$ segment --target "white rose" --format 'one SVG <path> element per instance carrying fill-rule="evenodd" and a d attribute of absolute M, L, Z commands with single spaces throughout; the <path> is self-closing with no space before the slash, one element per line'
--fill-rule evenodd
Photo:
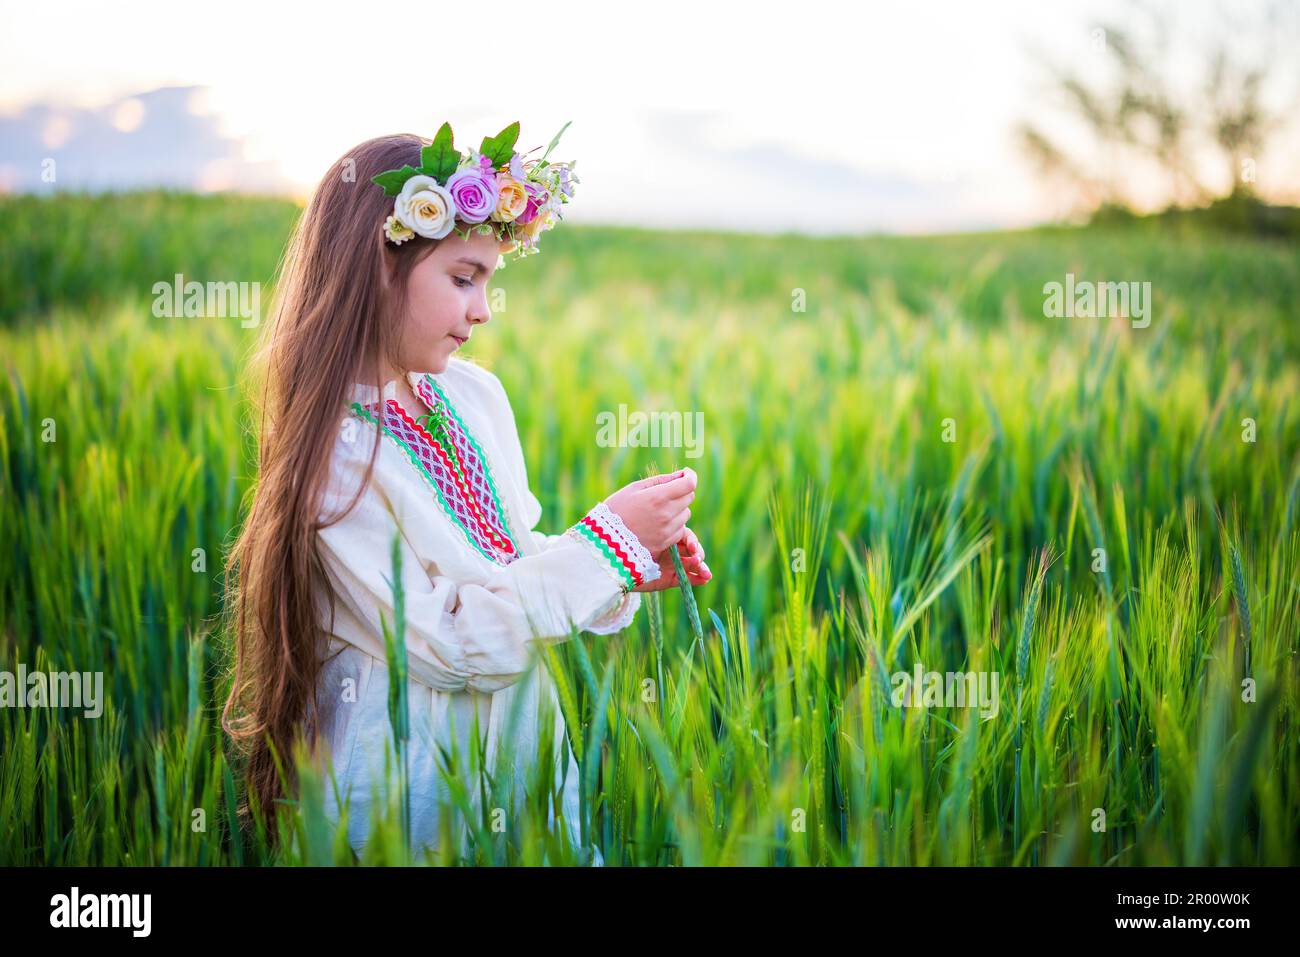
<path fill-rule="evenodd" d="M 442 239 L 453 230 L 457 212 L 455 203 L 449 192 L 432 177 L 425 175 L 415 175 L 406 181 L 395 201 L 394 214 L 401 223 L 416 233 L 427 238 Z"/>

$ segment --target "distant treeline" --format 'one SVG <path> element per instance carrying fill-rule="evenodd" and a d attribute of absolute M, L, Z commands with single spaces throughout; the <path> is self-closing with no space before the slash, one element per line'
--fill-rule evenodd
<path fill-rule="evenodd" d="M 1195 207 L 1171 206 L 1157 213 L 1141 215 L 1122 205 L 1106 204 L 1098 208 L 1090 218 L 1090 225 L 1149 224 L 1163 229 L 1184 230 L 1207 230 L 1295 240 L 1300 238 L 1300 207 L 1267 204 L 1250 192 L 1239 190 L 1205 206 Z"/>

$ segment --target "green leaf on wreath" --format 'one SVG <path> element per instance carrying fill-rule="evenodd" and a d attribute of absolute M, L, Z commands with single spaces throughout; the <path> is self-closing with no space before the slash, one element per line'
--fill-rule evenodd
<path fill-rule="evenodd" d="M 490 159 L 494 168 L 508 164 L 514 152 L 514 147 L 519 135 L 520 129 L 519 121 L 515 121 L 494 137 L 484 137 L 479 152 Z"/>
<path fill-rule="evenodd" d="M 558 144 L 561 137 L 572 121 L 567 121 L 555 135 L 541 158 L 541 165 L 546 165 L 545 161 L 555 147 Z"/>
<path fill-rule="evenodd" d="M 444 122 L 435 137 L 431 145 L 421 148 L 421 172 L 435 178 L 440 185 L 445 185 L 446 181 L 456 170 L 461 160 L 460 154 L 454 149 L 452 129 L 449 123 Z"/>
<path fill-rule="evenodd" d="M 411 177 L 420 173 L 416 168 L 406 165 L 400 169 L 386 171 L 372 177 L 372 181 L 382 187 L 388 196 L 397 196 L 404 185 Z"/>

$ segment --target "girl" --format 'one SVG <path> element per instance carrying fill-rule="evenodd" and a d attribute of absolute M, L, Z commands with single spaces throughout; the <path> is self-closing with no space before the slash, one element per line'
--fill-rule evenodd
<path fill-rule="evenodd" d="M 553 778 L 567 836 L 578 837 L 577 771 L 552 680 L 536 663 L 538 646 L 582 631 L 610 635 L 630 624 L 644 593 L 677 585 L 670 549 L 676 543 L 691 585 L 711 579 L 700 542 L 686 525 L 697 482 L 691 469 L 641 480 L 619 489 L 559 535 L 537 531 L 542 506 L 530 489 L 510 400 L 492 372 L 454 354 L 489 320 L 488 284 L 504 253 L 530 253 L 572 192 L 567 168 L 513 153 L 514 126 L 463 157 L 451 150 L 450 126 L 430 142 L 408 134 L 368 140 L 335 163 L 316 190 L 294 232 L 283 267 L 274 315 L 258 363 L 264 375 L 257 483 L 246 522 L 233 548 L 229 598 L 237 666 L 222 725 L 246 749 L 248 789 L 264 812 L 296 787 L 290 752 L 297 735 L 329 752 L 338 794 L 327 786 L 327 814 L 334 820 L 348 802 L 348 841 L 359 856 L 367 844 L 373 800 L 385 798 L 383 753 L 391 743 L 383 620 L 393 626 L 392 551 L 395 536 L 400 550 L 408 679 L 411 834 L 416 850 L 438 847 L 448 832 L 438 807 L 450 794 L 445 754 L 483 753 L 521 784 L 549 740 L 557 744 Z M 478 781 L 462 782 L 476 800 Z"/>

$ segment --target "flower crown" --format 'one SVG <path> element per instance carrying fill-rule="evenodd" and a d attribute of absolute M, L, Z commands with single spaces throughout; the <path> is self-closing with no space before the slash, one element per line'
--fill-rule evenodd
<path fill-rule="evenodd" d="M 465 239 L 476 232 L 496 235 L 499 240 L 514 243 L 509 251 L 521 257 L 537 252 L 538 236 L 562 218 L 561 206 L 573 198 L 574 163 L 548 162 L 548 157 L 569 124 L 561 128 L 540 158 L 528 159 L 514 149 L 519 133 L 519 123 L 515 121 L 495 136 L 484 138 L 480 147 L 462 156 L 454 147 L 451 125 L 444 122 L 430 145 L 422 147 L 419 167 L 406 166 L 371 177 L 390 196 L 396 197 L 393 214 L 387 217 L 383 227 L 387 241 L 398 245 L 417 235 L 439 240 L 455 230 Z M 463 231 L 457 226 L 457 220 L 466 227 Z"/>

